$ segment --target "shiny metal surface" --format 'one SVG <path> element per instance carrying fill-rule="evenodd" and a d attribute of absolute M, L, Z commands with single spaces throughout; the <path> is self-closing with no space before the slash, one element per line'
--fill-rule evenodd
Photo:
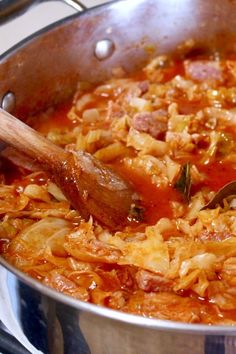
<path fill-rule="evenodd" d="M 10 113 L 14 110 L 16 102 L 16 99 L 14 93 L 10 92 L 8 92 L 2 97 L 1 102 L 1 108 L 5 110 Z"/>
<path fill-rule="evenodd" d="M 36 5 L 43 2 L 47 2 L 49 0 L 0 0 L 0 24 L 4 23 L 11 20 L 28 10 L 29 7 Z M 85 4 L 77 0 L 59 0 L 64 2 L 78 11 L 85 10 L 86 8 Z"/>
<path fill-rule="evenodd" d="M 61 0 L 70 6 L 74 8 L 78 11 L 84 10 L 86 9 L 86 5 L 81 2 L 82 1 L 74 0 Z"/>
<path fill-rule="evenodd" d="M 169 0 L 130 0 L 116 2 L 90 10 L 81 15 L 77 15 L 50 27 L 20 44 L 0 58 L 0 97 L 7 91 L 15 92 L 17 99 L 14 113 L 25 120 L 28 115 L 45 108 L 52 104 L 66 99 L 75 91 L 78 80 L 98 82 L 109 77 L 114 68 L 121 67 L 129 73 L 144 65 L 154 55 L 168 52 L 177 55 L 192 55 L 196 52 L 236 52 L 236 0 L 218 0 Z M 16 270 L 1 259 L 1 264 L 8 269 L 4 287 L 8 288 L 13 311 L 21 328 L 30 342 L 44 353 L 71 354 L 89 353 L 100 354 L 173 354 L 230 354 L 236 352 L 235 342 L 236 328 L 224 326 L 209 326 L 179 323 L 143 318 L 114 311 L 90 304 L 84 303 L 55 292 Z M 109 39 L 114 43 L 116 49 L 110 57 L 101 61 L 94 56 L 94 48 L 97 42 L 104 38 Z M 183 43 L 187 40 L 190 45 L 183 48 Z M 27 325 L 34 323 L 34 327 Z"/>
<path fill-rule="evenodd" d="M 95 57 L 100 60 L 104 60 L 110 57 L 113 53 L 115 49 L 115 46 L 112 40 L 108 39 L 102 39 L 104 40 L 100 40 L 96 43 L 94 53 Z"/>

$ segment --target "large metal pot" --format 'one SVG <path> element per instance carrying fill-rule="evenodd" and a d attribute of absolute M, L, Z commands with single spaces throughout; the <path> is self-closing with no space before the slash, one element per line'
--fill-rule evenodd
<path fill-rule="evenodd" d="M 128 72 L 132 72 L 143 65 L 150 57 L 156 54 L 172 52 L 185 41 L 191 39 L 195 40 L 195 50 L 236 51 L 236 0 L 127 0 L 104 5 L 71 17 L 52 25 L 21 43 L 0 58 L 0 101 L 4 107 L 25 120 L 28 115 L 65 99 L 75 91 L 78 80 L 97 82 L 109 77 L 114 67 L 121 66 Z M 44 353 L 64 354 L 173 354 L 211 354 L 236 353 L 235 339 L 236 331 L 235 327 L 187 324 L 144 318 L 118 312 L 75 300 L 46 287 L 17 270 L 1 258 L 0 263 L 7 269 L 3 283 L 8 303 L 20 327 L 30 342 Z M 191 47 L 191 55 L 195 51 Z"/>

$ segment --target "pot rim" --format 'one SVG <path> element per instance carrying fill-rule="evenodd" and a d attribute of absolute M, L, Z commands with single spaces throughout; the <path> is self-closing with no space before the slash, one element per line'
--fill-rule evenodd
<path fill-rule="evenodd" d="M 149 318 L 122 312 L 82 301 L 59 292 L 45 285 L 17 269 L 6 261 L 1 255 L 0 257 L 0 264 L 26 284 L 41 293 L 57 301 L 65 304 L 74 308 L 104 317 L 108 319 L 114 320 L 128 324 L 151 329 L 179 333 L 189 333 L 201 335 L 236 335 L 236 327 L 231 325 L 216 325 L 196 324 L 192 324 L 167 320 L 162 320 L 154 318 Z M 42 35 L 75 19 L 86 14 L 92 14 L 103 8 L 114 6 L 117 3 L 121 3 L 128 0 L 113 0 L 113 1 L 93 7 L 59 20 L 32 34 L 20 41 L 1 55 L 0 56 L 0 64 L 11 56 L 15 54 L 18 50 L 23 48 Z M 145 0 L 135 0 L 141 2 Z"/>
<path fill-rule="evenodd" d="M 108 8 L 120 3 L 128 1 L 129 0 L 112 0 L 107 3 L 100 4 L 90 8 L 86 8 L 86 9 L 81 11 L 65 17 L 56 21 L 29 35 L 15 44 L 4 52 L 5 53 L 0 54 L 0 65 L 2 63 L 1 62 L 7 60 L 10 56 L 14 54 L 20 49 L 21 49 L 29 44 L 34 40 L 56 28 L 68 23 L 81 16 L 98 12 L 99 10 L 104 8 Z M 142 2 L 145 0 L 135 0 L 137 3 Z"/>

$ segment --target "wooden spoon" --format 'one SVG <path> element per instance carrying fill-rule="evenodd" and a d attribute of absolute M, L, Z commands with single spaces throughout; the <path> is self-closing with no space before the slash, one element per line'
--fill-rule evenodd
<path fill-rule="evenodd" d="M 135 194 L 131 186 L 119 176 L 110 168 L 106 166 L 89 154 L 83 151 L 73 152 L 66 151 L 55 145 L 37 132 L 4 110 L 0 109 L 0 139 L 40 163 L 43 169 L 50 173 L 67 198 L 75 209 L 79 210 L 83 218 L 88 219 L 90 214 L 107 226 L 115 229 L 125 223 L 137 196 Z"/>

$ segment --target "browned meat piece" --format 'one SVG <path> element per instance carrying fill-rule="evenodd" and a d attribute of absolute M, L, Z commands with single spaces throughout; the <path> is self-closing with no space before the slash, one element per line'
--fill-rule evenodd
<path fill-rule="evenodd" d="M 144 94 L 148 91 L 149 87 L 149 81 L 147 80 L 140 82 L 138 86 L 141 91 L 141 94 Z"/>
<path fill-rule="evenodd" d="M 198 81 L 206 81 L 204 80 L 213 81 L 223 81 L 223 72 L 219 62 L 216 61 L 204 60 L 188 61 L 188 60 L 184 62 L 185 72 L 185 73 L 190 79 Z"/>
<path fill-rule="evenodd" d="M 144 132 L 149 134 L 153 137 L 157 139 L 162 139 L 164 135 L 167 130 L 167 112 L 163 109 L 162 109 L 152 112 L 146 112 L 138 113 L 133 117 L 132 124 L 133 128 L 141 132 Z"/>
<path fill-rule="evenodd" d="M 144 270 L 139 270 L 136 275 L 136 278 L 139 288 L 143 290 L 148 292 L 169 291 L 173 285 L 172 281 L 160 275 L 152 273 L 148 271 Z"/>

